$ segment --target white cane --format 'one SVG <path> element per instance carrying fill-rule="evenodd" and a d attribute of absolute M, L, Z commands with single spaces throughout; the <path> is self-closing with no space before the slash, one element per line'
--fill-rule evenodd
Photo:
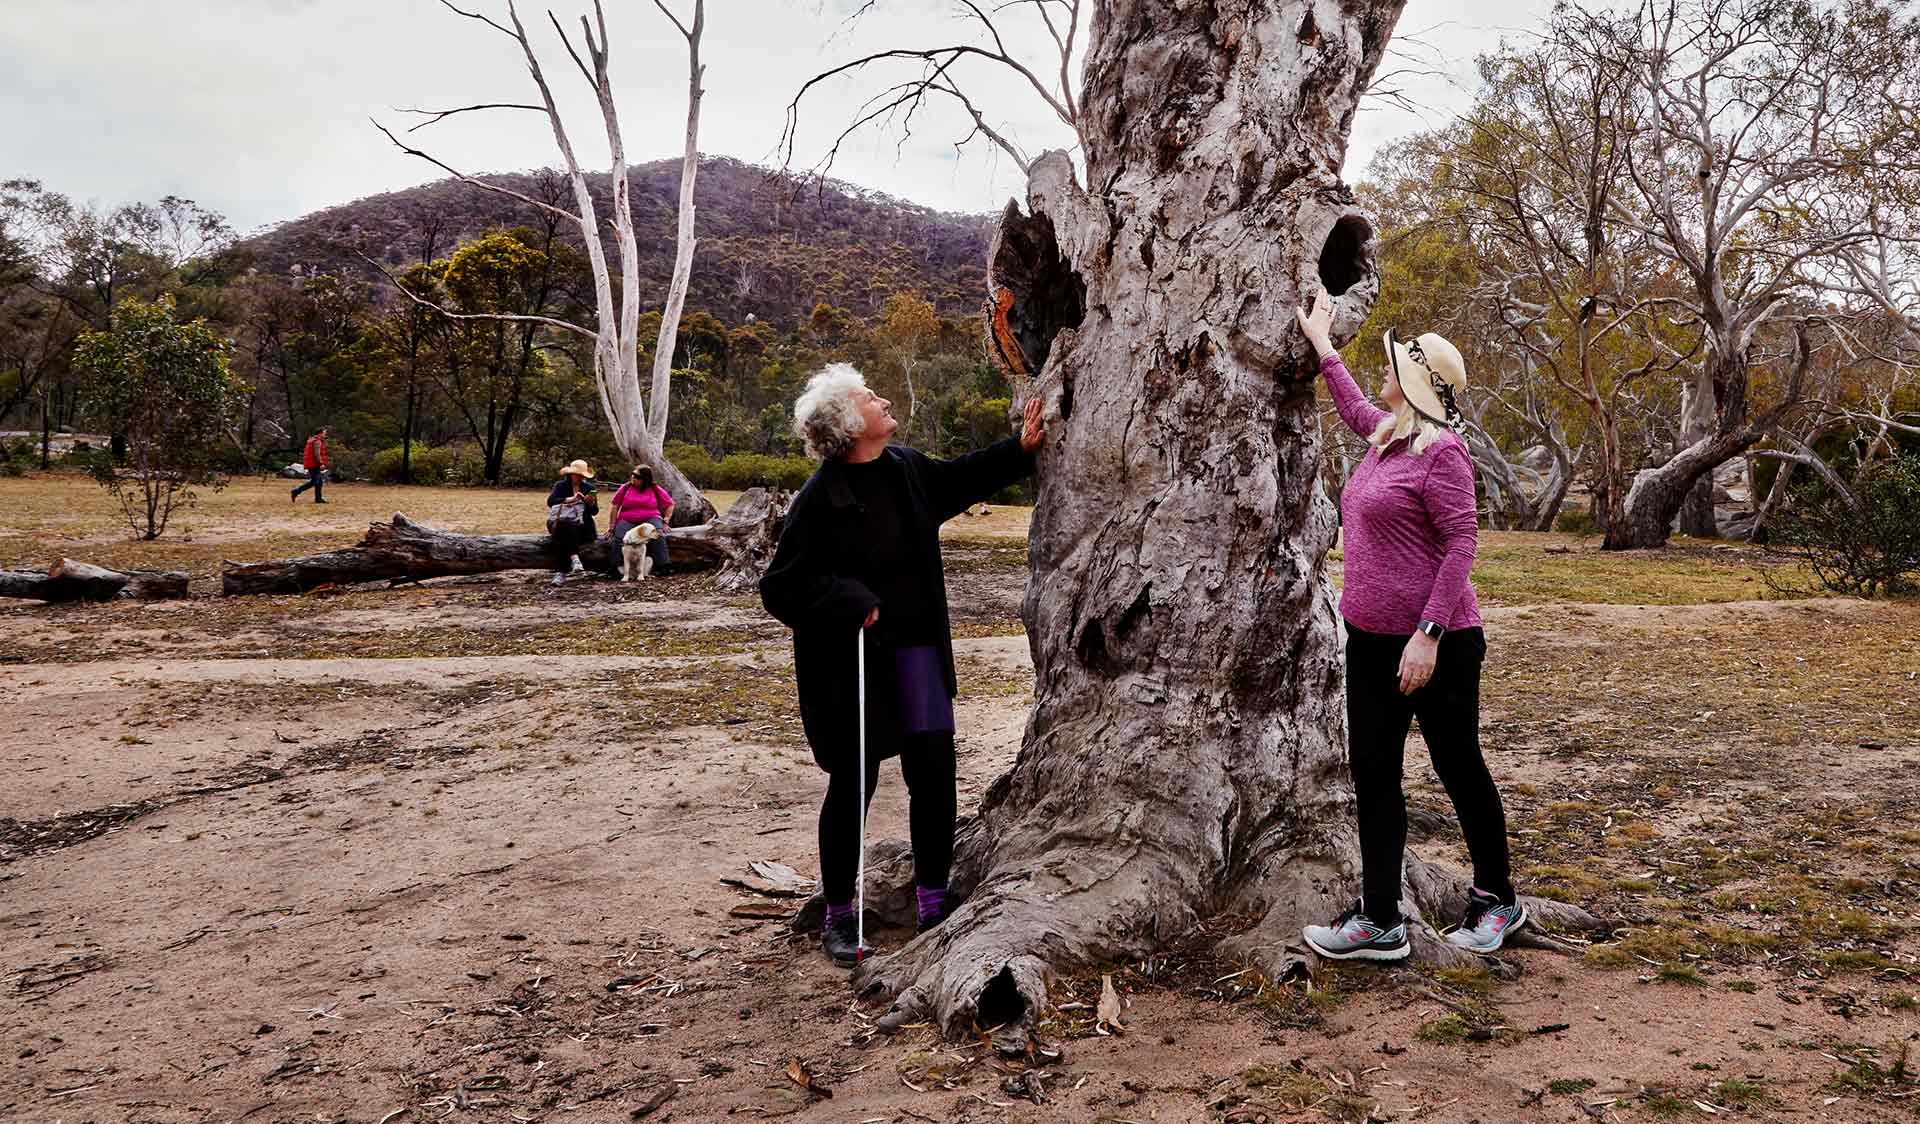
<path fill-rule="evenodd" d="M 866 810 L 865 771 L 866 749 L 865 688 L 865 657 L 864 636 L 866 630 L 864 624 L 857 632 L 858 782 L 858 833 L 859 849 L 856 866 L 856 963 L 864 953 L 864 822 Z"/>

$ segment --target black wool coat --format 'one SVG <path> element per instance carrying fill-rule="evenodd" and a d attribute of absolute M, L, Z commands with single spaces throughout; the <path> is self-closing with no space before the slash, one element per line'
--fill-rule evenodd
<path fill-rule="evenodd" d="M 865 511 L 850 489 L 842 460 L 824 461 L 790 504 L 772 563 L 759 588 L 766 611 L 793 630 L 795 670 L 803 726 L 818 765 L 829 772 L 852 767 L 857 759 L 856 692 L 856 636 L 870 609 L 881 607 L 881 621 L 867 642 L 867 735 L 870 760 L 899 753 L 899 714 L 892 651 L 883 634 L 888 612 L 874 592 L 852 575 L 864 570 L 869 548 Z M 927 616 L 937 623 L 937 641 L 948 697 L 958 694 L 938 529 L 942 523 L 1032 473 L 1034 460 L 1011 438 L 947 462 L 901 446 L 889 446 L 882 455 L 893 459 L 904 472 L 908 510 L 903 513 L 912 554 L 925 571 L 924 587 L 934 592 Z"/>

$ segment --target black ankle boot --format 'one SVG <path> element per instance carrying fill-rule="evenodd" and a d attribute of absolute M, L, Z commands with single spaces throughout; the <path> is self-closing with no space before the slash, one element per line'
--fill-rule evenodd
<path fill-rule="evenodd" d="M 854 967 L 866 955 L 871 955 L 873 949 L 860 943 L 855 917 L 849 916 L 825 925 L 822 934 L 822 949 L 839 967 L 848 968 Z"/>

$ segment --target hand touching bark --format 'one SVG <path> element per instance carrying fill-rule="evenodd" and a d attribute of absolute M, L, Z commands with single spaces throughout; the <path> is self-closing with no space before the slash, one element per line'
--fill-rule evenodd
<path fill-rule="evenodd" d="M 1438 641 L 1424 633 L 1417 633 L 1412 636 L 1403 652 L 1399 667 L 1400 687 L 1401 694 L 1410 694 L 1424 686 L 1431 680 L 1437 660 Z"/>
<path fill-rule="evenodd" d="M 1020 442 L 1023 451 L 1030 454 L 1037 450 L 1044 440 L 1045 432 L 1041 416 L 1042 404 L 1038 396 L 1029 399 L 1024 406 L 1024 421 Z"/>
<path fill-rule="evenodd" d="M 1296 305 L 1296 318 L 1305 337 L 1315 348 L 1318 355 L 1323 357 L 1334 351 L 1330 337 L 1330 332 L 1333 315 L 1333 305 L 1323 288 L 1316 291 L 1311 311 L 1304 311 Z"/>

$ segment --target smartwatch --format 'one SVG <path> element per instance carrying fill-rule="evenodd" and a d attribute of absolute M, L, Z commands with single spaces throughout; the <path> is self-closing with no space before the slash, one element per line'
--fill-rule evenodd
<path fill-rule="evenodd" d="M 1446 629 L 1438 623 L 1430 620 L 1422 620 L 1418 626 L 1418 631 L 1435 640 L 1440 639 Z"/>

